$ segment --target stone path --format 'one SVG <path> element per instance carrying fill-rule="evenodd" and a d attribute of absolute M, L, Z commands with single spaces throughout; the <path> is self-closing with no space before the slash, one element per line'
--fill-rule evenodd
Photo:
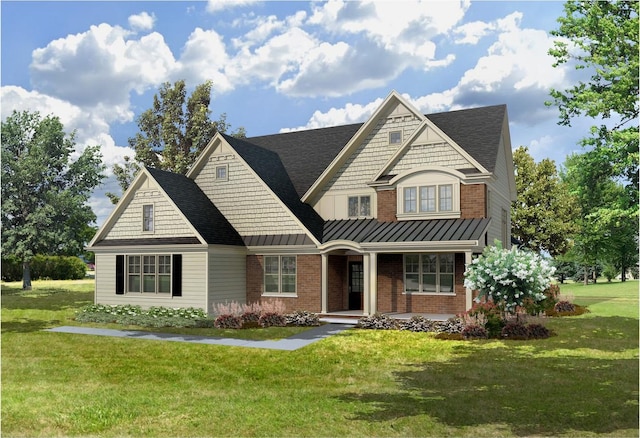
<path fill-rule="evenodd" d="M 252 340 L 184 335 L 164 333 L 155 333 L 143 331 L 104 329 L 74 326 L 63 326 L 44 330 L 52 332 L 78 334 L 155 340 L 220 345 L 293 351 L 353 327 L 353 324 L 326 324 L 297 334 L 285 339 L 256 341 Z"/>

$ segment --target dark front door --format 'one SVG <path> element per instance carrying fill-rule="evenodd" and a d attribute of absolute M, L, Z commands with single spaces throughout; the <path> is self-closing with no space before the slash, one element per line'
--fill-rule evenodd
<path fill-rule="evenodd" d="M 349 310 L 363 310 L 363 285 L 364 279 L 363 262 L 349 262 Z"/>

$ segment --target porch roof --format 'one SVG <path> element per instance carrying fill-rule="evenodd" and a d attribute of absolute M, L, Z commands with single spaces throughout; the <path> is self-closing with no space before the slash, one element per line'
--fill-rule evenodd
<path fill-rule="evenodd" d="M 481 218 L 479 219 L 444 219 L 386 222 L 380 222 L 374 219 L 331 220 L 324 223 L 323 243 L 338 240 L 346 240 L 358 243 L 401 242 L 468 241 L 480 240 L 490 222 L 490 218 Z"/>

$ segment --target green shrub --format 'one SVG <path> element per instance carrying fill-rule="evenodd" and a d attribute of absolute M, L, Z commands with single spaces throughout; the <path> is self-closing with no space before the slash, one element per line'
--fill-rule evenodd
<path fill-rule="evenodd" d="M 85 263 L 77 257 L 36 255 L 30 262 L 30 275 L 32 280 L 44 279 L 61 280 L 72 280 L 85 278 L 87 269 Z M 2 257 L 2 280 L 7 281 L 20 281 L 23 276 L 23 265 L 22 260 L 12 255 Z"/>
<path fill-rule="evenodd" d="M 16 257 L 12 255 L 2 256 L 1 265 L 1 277 L 3 281 L 11 282 L 12 281 L 20 281 L 23 276 L 23 270 L 22 261 Z"/>

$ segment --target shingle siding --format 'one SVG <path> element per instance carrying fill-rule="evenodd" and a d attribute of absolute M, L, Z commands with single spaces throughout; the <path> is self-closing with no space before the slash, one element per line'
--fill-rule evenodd
<path fill-rule="evenodd" d="M 415 168 L 425 166 L 441 166 L 455 169 L 473 167 L 473 165 L 452 146 L 446 143 L 438 143 L 434 144 L 417 144 L 411 145 L 409 149 L 403 156 L 388 172 L 388 174 L 396 175 Z"/>

